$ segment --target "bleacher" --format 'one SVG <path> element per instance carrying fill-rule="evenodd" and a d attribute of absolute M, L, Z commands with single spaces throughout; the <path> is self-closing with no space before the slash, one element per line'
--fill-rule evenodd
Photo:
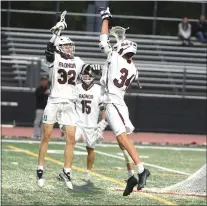
<path fill-rule="evenodd" d="M 206 58 L 207 54 L 206 49 L 206 45 L 200 44 L 194 37 L 193 40 L 194 47 L 183 47 L 177 37 L 165 36 L 141 35 L 135 35 L 129 34 L 128 38 L 138 43 L 138 49 L 137 53 L 134 57 L 134 61 L 139 71 L 140 81 L 144 89 L 138 91 L 139 93 L 183 95 L 188 96 L 197 96 L 202 97 L 206 96 Z M 4 44 L 1 58 L 2 60 L 2 85 L 11 86 L 23 86 L 26 79 L 26 72 L 27 66 L 33 62 L 44 58 L 44 51 L 52 33 L 48 30 L 17 28 L 5 28 L 3 27 L 1 32 Z M 98 46 L 100 33 L 69 31 L 64 31 L 63 34 L 68 35 L 75 42 L 76 50 L 76 55 L 81 57 L 85 62 L 92 63 L 97 63 L 104 64 L 106 57 L 100 50 Z M 136 83 L 134 83 L 130 89 L 129 92 L 137 94 Z M 115 44 L 115 39 L 112 37 L 111 43 Z M 44 69 L 44 62 L 42 66 Z"/>

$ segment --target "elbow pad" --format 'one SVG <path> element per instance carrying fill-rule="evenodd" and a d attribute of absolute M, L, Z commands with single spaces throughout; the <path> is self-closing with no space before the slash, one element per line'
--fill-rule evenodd
<path fill-rule="evenodd" d="M 99 44 L 99 48 L 102 49 L 100 50 L 106 54 L 108 54 L 112 49 L 111 45 L 107 42 L 103 41 L 102 40 Z"/>
<path fill-rule="evenodd" d="M 45 52 L 46 58 L 48 62 L 54 62 L 54 55 L 55 47 L 53 43 L 49 42 L 47 46 L 47 50 Z"/>

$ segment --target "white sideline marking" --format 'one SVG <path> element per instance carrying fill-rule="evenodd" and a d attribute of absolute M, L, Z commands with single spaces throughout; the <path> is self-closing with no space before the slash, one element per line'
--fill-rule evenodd
<path fill-rule="evenodd" d="M 140 156 L 140 158 L 146 159 L 150 158 L 147 156 Z M 117 155 L 122 156 L 124 156 L 123 153 L 119 152 L 121 153 L 117 153 Z"/>
<path fill-rule="evenodd" d="M 141 149 L 148 149 L 165 150 L 182 151 L 194 151 L 198 152 L 199 151 L 206 152 L 206 148 L 196 148 L 178 147 L 160 146 L 148 146 L 138 145 L 140 146 L 135 146 L 136 148 Z M 3 139 L 0 141 L 7 143 L 20 143 L 35 144 L 39 144 L 40 142 L 41 141 L 27 140 L 11 140 Z M 103 143 L 99 144 L 96 144 L 96 147 L 118 147 L 118 144 L 108 144 Z M 57 141 L 56 141 L 52 141 L 48 144 L 63 145 L 65 144 L 65 142 Z M 79 143 L 76 145 L 85 145 L 85 143 Z"/>
<path fill-rule="evenodd" d="M 48 150 L 47 153 L 54 154 L 64 154 L 64 150 Z M 78 151 L 74 151 L 74 155 L 87 155 L 87 152 Z M 9 149 L 4 149 L 1 151 L 8 152 L 21 152 L 21 151 Z"/>
<path fill-rule="evenodd" d="M 171 172 L 179 174 L 190 175 L 191 175 L 191 174 L 180 171 L 167 168 L 151 164 L 147 163 L 143 163 L 146 165 L 162 170 Z M 110 157 L 112 157 L 118 159 L 124 160 L 124 158 L 119 156 L 114 155 L 99 151 L 95 150 L 94 149 L 95 153 Z M 85 148 L 77 145 L 74 147 L 76 147 L 80 149 L 84 149 L 85 151 Z"/>
<path fill-rule="evenodd" d="M 17 162 L 11 162 L 11 164 L 16 165 L 20 164 Z"/>
<path fill-rule="evenodd" d="M 48 153 L 53 154 L 64 154 L 64 150 L 48 150 Z M 74 151 L 74 155 L 87 155 L 87 152 L 78 151 Z"/>
<path fill-rule="evenodd" d="M 10 149 L 2 149 L 2 151 L 7 152 L 22 152 L 20 151 Z"/>

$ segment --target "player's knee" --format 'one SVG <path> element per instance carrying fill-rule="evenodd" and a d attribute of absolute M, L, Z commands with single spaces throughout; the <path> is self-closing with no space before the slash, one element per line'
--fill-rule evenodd
<path fill-rule="evenodd" d="M 76 141 L 75 140 L 75 136 L 71 135 L 66 135 L 66 139 L 65 137 L 66 141 L 66 144 L 75 145 Z"/>
<path fill-rule="evenodd" d="M 49 142 L 51 137 L 51 134 L 49 133 L 44 133 L 43 136 L 42 141 L 47 142 Z"/>
<path fill-rule="evenodd" d="M 118 142 L 121 149 L 124 149 L 124 145 L 127 137 L 126 134 L 127 133 L 123 133 L 121 134 L 116 137 Z"/>
<path fill-rule="evenodd" d="M 94 153 L 94 148 L 91 148 L 87 146 L 86 147 L 88 154 L 91 153 L 91 154 Z"/>

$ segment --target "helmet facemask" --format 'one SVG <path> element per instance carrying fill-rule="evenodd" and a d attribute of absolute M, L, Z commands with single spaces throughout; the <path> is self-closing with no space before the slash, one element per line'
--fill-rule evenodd
<path fill-rule="evenodd" d="M 92 84 L 92 83 L 95 78 L 88 74 L 82 74 L 81 76 L 81 80 L 84 84 L 88 86 Z"/>
<path fill-rule="evenodd" d="M 73 42 L 69 43 L 67 43 L 65 44 L 59 45 L 59 49 L 63 54 L 71 56 L 74 56 L 75 52 L 75 46 Z"/>

